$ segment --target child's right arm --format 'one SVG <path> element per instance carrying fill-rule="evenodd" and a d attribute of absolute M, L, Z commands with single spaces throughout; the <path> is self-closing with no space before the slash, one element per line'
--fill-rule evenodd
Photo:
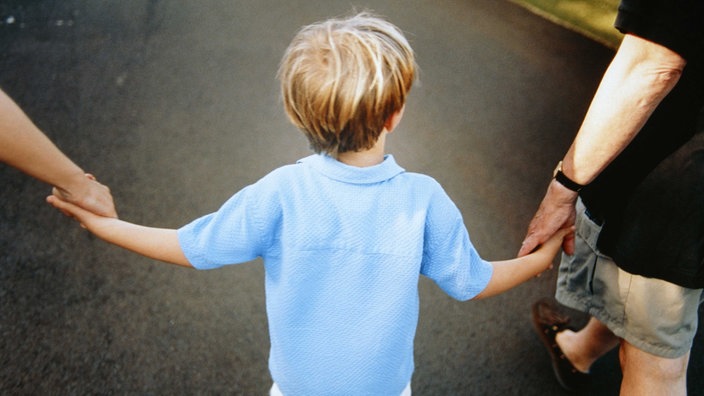
<path fill-rule="evenodd" d="M 176 229 L 169 229 L 146 227 L 123 221 L 116 218 L 103 217 L 92 213 L 52 195 L 47 198 L 47 202 L 67 215 L 76 219 L 84 227 L 103 240 L 147 257 L 169 263 L 188 267 L 192 267 L 181 249 Z"/>
<path fill-rule="evenodd" d="M 504 292 L 538 275 L 552 267 L 553 259 L 560 249 L 564 238 L 575 231 L 573 227 L 563 229 L 557 232 L 551 239 L 547 241 L 538 249 L 532 253 L 521 257 L 509 260 L 491 262 L 494 268 L 491 280 L 485 289 L 473 299 L 479 299 L 493 296 Z"/>

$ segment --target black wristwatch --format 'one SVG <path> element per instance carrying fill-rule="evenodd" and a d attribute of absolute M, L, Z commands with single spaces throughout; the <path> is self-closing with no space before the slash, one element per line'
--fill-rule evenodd
<path fill-rule="evenodd" d="M 584 186 L 572 180 L 568 177 L 562 172 L 562 161 L 559 161 L 553 173 L 553 178 L 565 187 L 570 190 L 576 192 L 580 192 Z"/>

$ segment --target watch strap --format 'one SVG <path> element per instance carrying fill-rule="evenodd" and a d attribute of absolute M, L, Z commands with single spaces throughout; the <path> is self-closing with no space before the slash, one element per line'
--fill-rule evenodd
<path fill-rule="evenodd" d="M 584 186 L 572 180 L 563 173 L 561 169 L 558 169 L 554 177 L 556 181 L 557 181 L 565 187 L 572 191 L 576 192 L 580 192 Z"/>

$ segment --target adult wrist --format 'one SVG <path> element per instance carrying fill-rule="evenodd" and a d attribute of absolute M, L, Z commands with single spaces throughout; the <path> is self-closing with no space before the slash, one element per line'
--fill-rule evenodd
<path fill-rule="evenodd" d="M 82 170 L 78 169 L 78 171 L 74 171 L 61 177 L 59 182 L 54 186 L 63 194 L 65 199 L 74 200 L 86 194 L 89 189 L 88 184 L 89 184 L 89 180 L 86 175 Z"/>
<path fill-rule="evenodd" d="M 553 180 L 569 190 L 570 190 L 578 194 L 585 186 L 573 180 L 564 173 L 562 168 L 563 162 L 559 161 L 553 173 Z"/>
<path fill-rule="evenodd" d="M 568 188 L 555 179 L 553 178 L 550 183 L 548 187 L 548 195 L 552 196 L 555 202 L 559 202 L 563 204 L 570 205 L 574 204 L 577 200 L 579 196 L 579 193 Z"/>

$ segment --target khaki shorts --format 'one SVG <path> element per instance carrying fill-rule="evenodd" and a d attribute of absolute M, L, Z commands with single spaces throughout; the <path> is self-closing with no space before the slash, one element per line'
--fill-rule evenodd
<path fill-rule="evenodd" d="M 578 200 L 577 209 L 575 252 L 573 256 L 563 255 L 558 272 L 558 279 L 556 297 L 560 303 L 589 314 L 605 324 L 614 334 L 647 353 L 666 358 L 676 358 L 684 355 L 690 350 L 697 330 L 698 318 L 698 307 L 702 300 L 702 289 L 689 289 L 662 280 L 629 274 L 617 267 L 611 258 L 600 253 L 597 248 L 596 244 L 601 227 L 588 218 L 583 203 Z"/>

